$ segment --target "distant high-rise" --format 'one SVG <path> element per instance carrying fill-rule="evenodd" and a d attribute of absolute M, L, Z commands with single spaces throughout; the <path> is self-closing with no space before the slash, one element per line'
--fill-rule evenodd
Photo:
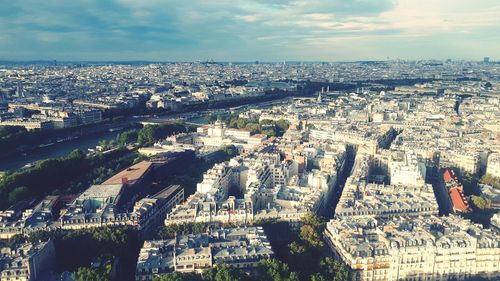
<path fill-rule="evenodd" d="M 18 97 L 22 97 L 24 96 L 22 83 L 20 82 L 18 82 L 16 90 L 16 96 Z"/>
<path fill-rule="evenodd" d="M 489 63 L 490 59 L 489 57 L 484 57 L 483 60 L 484 63 Z"/>

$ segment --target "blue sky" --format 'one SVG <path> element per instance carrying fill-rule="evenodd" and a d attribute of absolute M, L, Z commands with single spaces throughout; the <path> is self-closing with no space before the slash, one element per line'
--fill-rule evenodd
<path fill-rule="evenodd" d="M 496 0 L 279 0 L 58 0 L 1 0 L 0 5 L 0 60 L 31 60 L 35 59 L 80 60 L 167 60 L 171 61 L 198 60 L 244 61 L 321 60 L 327 61 L 372 60 L 391 58 L 416 59 L 480 59 L 485 56 L 500 60 L 500 1 Z"/>

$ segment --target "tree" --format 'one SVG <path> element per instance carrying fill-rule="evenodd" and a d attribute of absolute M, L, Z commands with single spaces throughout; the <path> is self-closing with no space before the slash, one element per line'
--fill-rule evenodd
<path fill-rule="evenodd" d="M 321 233 L 323 232 L 325 223 L 318 217 L 314 214 L 310 212 L 304 216 L 303 221 L 302 219 L 303 224 L 300 229 L 299 237 L 310 246 L 316 248 L 320 248 L 324 246 L 324 243 L 321 238 Z"/>
<path fill-rule="evenodd" d="M 242 280 L 243 278 L 242 273 L 239 271 L 227 265 L 223 264 L 217 264 L 217 266 L 204 272 L 203 276 L 203 280 L 210 281 L 235 281 Z"/>
<path fill-rule="evenodd" d="M 102 272 L 95 269 L 80 267 L 72 274 L 75 281 L 108 281 L 109 279 L 109 271 L 107 272 Z"/>
<path fill-rule="evenodd" d="M 236 127 L 242 129 L 240 128 L 245 128 L 247 125 L 249 120 L 245 118 L 241 118 L 237 119 L 236 123 Z"/>
<path fill-rule="evenodd" d="M 306 248 L 298 243 L 294 241 L 288 245 L 290 251 L 293 255 L 302 254 L 306 251 Z"/>
<path fill-rule="evenodd" d="M 269 129 L 262 130 L 262 133 L 266 135 L 268 137 L 273 137 L 277 136 L 277 133 L 275 129 L 273 128 Z"/>
<path fill-rule="evenodd" d="M 237 148 L 233 145 L 227 145 L 222 148 L 222 151 L 227 155 L 231 157 L 236 156 L 238 152 Z"/>
<path fill-rule="evenodd" d="M 207 116 L 206 115 L 205 119 L 208 123 L 212 123 L 216 121 L 218 118 L 219 117 L 215 114 L 211 114 Z"/>
<path fill-rule="evenodd" d="M 139 131 L 138 136 L 138 140 L 139 144 L 144 145 L 148 145 L 152 144 L 155 140 L 155 126 L 153 125 L 148 125 L 150 124 L 146 125 Z"/>
<path fill-rule="evenodd" d="M 288 265 L 278 260 L 274 259 L 267 259 L 261 261 L 258 270 L 258 275 L 259 280 L 266 281 L 297 281 L 299 280 L 298 276 L 296 272 L 291 272 Z"/>
<path fill-rule="evenodd" d="M 114 168 L 119 164 L 123 164 L 127 165 L 132 160 L 123 156 L 131 153 L 126 149 L 117 149 L 109 153 L 86 156 L 82 151 L 76 150 L 71 152 L 68 156 L 56 159 L 50 159 L 38 161 L 34 167 L 7 174 L 0 179 L 0 209 L 4 209 L 20 200 L 29 199 L 44 196 L 48 194 L 74 193 L 78 192 L 92 184 L 92 180 L 96 178 L 96 171 L 103 168 Z M 22 189 L 18 187 L 27 187 Z"/>
<path fill-rule="evenodd" d="M 85 153 L 79 149 L 74 149 L 68 154 L 67 159 L 72 160 L 77 160 L 84 159 L 85 157 Z"/>
<path fill-rule="evenodd" d="M 324 230 L 325 222 L 321 220 L 318 216 L 311 212 L 309 212 L 303 217 L 302 221 L 304 225 L 309 225 L 311 226 L 318 231 L 321 232 Z"/>
<path fill-rule="evenodd" d="M 488 173 L 481 177 L 480 182 L 480 183 L 492 186 L 495 188 L 500 188 L 500 178 L 492 176 L 492 175 Z"/>
<path fill-rule="evenodd" d="M 29 241 L 32 243 L 36 243 L 40 241 L 47 241 L 50 239 L 54 239 L 55 237 L 55 233 L 53 232 L 46 231 L 42 230 L 38 230 L 40 231 L 37 231 L 30 233 L 29 237 Z"/>
<path fill-rule="evenodd" d="M 117 135 L 116 139 L 117 143 L 121 145 L 125 145 L 129 143 L 133 143 L 137 141 L 138 136 L 138 132 L 135 130 L 130 130 L 128 131 L 122 132 Z"/>
<path fill-rule="evenodd" d="M 313 124 L 307 124 L 307 128 L 311 130 L 317 129 L 315 128 L 317 127 Z"/>
<path fill-rule="evenodd" d="M 93 239 L 94 239 L 99 242 L 104 242 L 111 243 L 116 245 L 120 245 L 120 244 L 124 245 L 127 244 L 127 236 L 123 229 L 119 228 L 105 227 L 101 228 L 97 228 L 92 231 Z"/>
<path fill-rule="evenodd" d="M 24 127 L 20 126 L 0 126 L 0 139 L 6 139 L 11 137 L 14 135 L 23 134 L 21 133 L 26 133 L 27 131 Z"/>
<path fill-rule="evenodd" d="M 489 209 L 491 206 L 491 200 L 489 200 L 489 199 L 474 195 L 472 195 L 471 197 L 474 205 L 475 206 L 479 209 L 484 210 Z"/>
<path fill-rule="evenodd" d="M 324 276 L 320 273 L 316 273 L 311 276 L 311 281 L 327 281 Z"/>
<path fill-rule="evenodd" d="M 151 125 L 146 125 L 139 131 L 137 141 L 142 145 L 151 145 L 156 141 L 166 137 L 174 134 L 188 131 L 190 128 L 185 126 L 183 123 L 171 123 L 173 124 Z"/>
<path fill-rule="evenodd" d="M 326 257 L 320 261 L 320 272 L 324 279 L 325 280 L 338 281 L 342 281 L 349 280 L 350 274 L 350 273 L 346 266 L 340 262 L 339 262 L 335 260 L 330 257 Z M 316 280 L 320 280 L 322 279 L 318 279 Z"/>
<path fill-rule="evenodd" d="M 29 189 L 25 186 L 19 186 L 21 187 L 17 187 L 8 194 L 8 200 L 9 204 L 14 204 L 14 203 L 26 198 L 29 196 Z"/>
<path fill-rule="evenodd" d="M 274 125 L 274 122 L 272 120 L 268 119 L 264 119 L 259 123 L 262 125 Z"/>
<path fill-rule="evenodd" d="M 173 273 L 161 274 L 163 275 L 153 277 L 153 281 L 201 281 L 203 280 L 200 275 L 193 273 L 187 273 L 171 272 Z"/>
<path fill-rule="evenodd" d="M 107 148 L 108 147 L 108 143 L 107 140 L 99 140 L 98 143 L 99 146 L 102 147 L 103 150 Z"/>
<path fill-rule="evenodd" d="M 281 119 L 277 121 L 276 121 L 275 125 L 276 129 L 276 132 L 278 136 L 282 136 L 288 129 L 289 128 L 289 124 L 288 121 Z"/>
<path fill-rule="evenodd" d="M 251 135 L 252 134 L 256 134 L 261 132 L 261 128 L 259 124 L 248 124 L 246 127 L 247 130 L 250 130 Z"/>

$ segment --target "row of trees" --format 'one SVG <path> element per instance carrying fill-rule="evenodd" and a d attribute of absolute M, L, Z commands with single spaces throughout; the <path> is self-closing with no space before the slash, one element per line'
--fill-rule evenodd
<path fill-rule="evenodd" d="M 257 222 L 256 224 L 263 226 L 276 254 L 276 259 L 263 260 L 255 271 L 251 274 L 245 274 L 239 270 L 222 265 L 218 265 L 213 269 L 209 270 L 202 275 L 176 273 L 166 274 L 159 277 L 155 281 L 203 281 L 247 280 L 280 281 L 343 281 L 352 279 L 350 272 L 346 266 L 330 257 L 328 250 L 321 237 L 325 227 L 325 221 L 311 213 L 303 218 L 302 225 L 297 229 L 292 228 L 286 222 Z M 164 239 L 174 238 L 175 234 L 188 233 L 204 233 L 209 225 L 192 223 L 185 225 L 175 225 L 163 228 L 159 233 L 160 237 Z"/>
<path fill-rule="evenodd" d="M 133 130 L 129 130 L 121 132 L 117 135 L 115 139 L 107 140 L 101 140 L 100 139 L 99 144 L 103 149 L 107 149 L 118 146 L 124 146 L 128 144 L 135 143 L 137 142 L 138 134 L 139 130 L 135 129 L 131 129 Z"/>
<path fill-rule="evenodd" d="M 228 127 L 232 128 L 245 129 L 250 130 L 251 134 L 255 134 L 260 133 L 267 135 L 268 137 L 277 136 L 282 136 L 286 131 L 289 127 L 288 121 L 282 119 L 275 121 L 266 119 L 259 121 L 259 119 L 253 118 L 242 118 L 237 115 L 239 114 L 223 114 L 219 115 L 210 115 L 206 117 L 207 121 L 212 122 L 220 120 L 226 123 Z"/>
<path fill-rule="evenodd" d="M 482 184 L 493 186 L 495 188 L 500 189 L 500 177 L 495 177 L 492 175 L 487 173 L 483 176 L 482 176 L 480 180 L 478 181 Z"/>
<path fill-rule="evenodd" d="M 473 195 L 472 194 L 471 199 L 475 207 L 481 210 L 486 210 L 490 208 L 491 208 L 491 201 L 490 199 L 479 196 Z"/>
<path fill-rule="evenodd" d="M 137 141 L 140 145 L 151 145 L 158 140 L 177 133 L 188 132 L 193 129 L 182 123 L 171 123 L 173 124 L 151 125 L 146 125 L 138 132 Z"/>
<path fill-rule="evenodd" d="M 69 192 L 80 191 L 87 187 L 87 184 L 92 184 L 99 183 L 120 169 L 124 168 L 123 164 L 131 164 L 133 159 L 121 159 L 126 154 L 130 152 L 124 148 L 120 148 L 111 153 L 86 156 L 81 150 L 74 150 L 67 157 L 43 160 L 36 163 L 35 167 L 17 172 L 4 174 L 0 179 L 0 209 L 5 209 L 14 204 L 22 200 L 34 198 L 48 194 L 56 193 L 54 194 Z M 103 145 L 123 145 L 137 142 L 143 145 L 149 145 L 160 139 L 173 134 L 181 132 L 186 132 L 193 129 L 181 123 L 173 123 L 175 124 L 153 125 L 146 125 L 139 131 L 133 130 L 121 132 L 114 141 L 103 143 Z M 8 137 L 13 134 L 15 134 L 20 130 L 2 128 L 3 136 Z M 114 161 L 119 158 L 121 161 Z"/>
<path fill-rule="evenodd" d="M 201 275 L 193 273 L 180 273 L 176 272 L 162 275 L 155 277 L 152 281 L 298 281 L 300 280 L 296 272 L 290 272 L 288 265 L 276 259 L 267 259 L 261 261 L 258 268 L 254 274 L 249 275 L 242 271 L 224 264 L 218 265 L 211 269 L 206 270 Z"/>
<path fill-rule="evenodd" d="M 121 269 L 117 273 L 116 280 L 130 280 L 135 273 L 135 265 L 141 245 L 137 230 L 126 227 L 106 227 L 104 228 L 95 228 L 91 229 L 75 230 L 67 232 L 47 232 L 43 231 L 35 232 L 30 235 L 29 240 L 35 243 L 39 241 L 46 241 L 51 238 L 54 242 L 55 246 L 58 271 L 68 271 L 73 272 L 73 277 L 77 280 L 85 281 L 88 280 L 109 280 L 110 264 L 106 262 L 101 262 L 101 268 L 88 268 L 92 262 L 97 260 L 104 261 L 113 260 L 115 256 L 119 261 L 119 265 Z"/>
<path fill-rule="evenodd" d="M 18 126 L 0 126 L 0 140 L 3 140 L 11 138 L 17 135 L 19 135 L 27 132 L 27 131 L 24 127 Z"/>
<path fill-rule="evenodd" d="M 74 150 L 68 156 L 56 159 L 50 159 L 39 161 L 31 168 L 12 173 L 8 173 L 0 179 L 0 209 L 5 209 L 14 204 L 23 200 L 27 200 L 49 194 L 71 193 L 77 191 L 81 191 L 96 179 L 103 179 L 129 163 L 133 159 L 127 160 L 126 156 L 131 152 L 125 149 L 119 149 L 110 153 L 87 156 L 80 150 Z"/>
<path fill-rule="evenodd" d="M 312 213 L 308 213 L 303 219 L 302 224 L 298 231 L 298 239 L 288 245 L 289 252 L 288 259 L 291 266 L 299 272 L 302 280 L 307 280 L 310 275 L 310 281 L 318 281 L 329 280 L 336 281 L 349 280 L 349 270 L 341 263 L 332 259 L 329 254 L 326 246 L 322 238 L 322 234 L 325 228 L 326 222 L 321 219 Z"/>
<path fill-rule="evenodd" d="M 17 147 L 21 145 L 28 145 L 38 143 L 39 139 L 44 139 L 47 134 L 42 131 L 27 131 L 24 127 L 16 126 L 0 126 L 0 155 L 5 155 L 11 153 L 16 150 Z"/>
<path fill-rule="evenodd" d="M 138 143 L 143 146 L 151 145 L 156 141 L 174 134 L 178 133 L 187 132 L 194 129 L 181 123 L 173 123 L 171 124 L 151 125 L 149 124 L 144 126 L 142 129 L 138 130 L 134 129 L 121 132 L 117 135 L 115 139 L 107 141 L 104 140 L 99 142 L 99 146 L 100 145 L 104 147 L 117 146 L 123 146 L 132 143 Z"/>
<path fill-rule="evenodd" d="M 75 272 L 73 272 L 72 276 L 75 281 L 106 281 L 110 280 L 110 275 L 111 269 L 110 265 L 108 265 L 103 269 L 99 269 L 83 267 L 78 268 Z"/>
<path fill-rule="evenodd" d="M 328 257 L 319 262 L 319 272 L 311 275 L 309 279 L 301 279 L 296 272 L 290 271 L 290 267 L 286 264 L 276 259 L 270 259 L 262 260 L 254 273 L 250 275 L 246 274 L 239 270 L 235 269 L 223 264 L 215 267 L 206 271 L 201 275 L 190 273 L 174 273 L 162 275 L 154 278 L 153 281 L 239 281 L 298 281 L 302 280 L 321 281 L 344 281 L 349 280 L 348 274 L 339 274 L 339 272 L 346 272 L 343 265 Z"/>
<path fill-rule="evenodd" d="M 300 280 L 314 281 L 333 280 L 338 281 L 351 279 L 350 271 L 345 265 L 331 258 L 327 247 L 322 239 L 322 234 L 326 224 L 324 220 L 312 213 L 308 213 L 303 219 L 301 226 L 298 228 L 293 228 L 288 224 L 284 222 L 264 223 L 262 225 L 272 245 L 277 258 L 288 264 L 291 271 L 296 272 Z"/>

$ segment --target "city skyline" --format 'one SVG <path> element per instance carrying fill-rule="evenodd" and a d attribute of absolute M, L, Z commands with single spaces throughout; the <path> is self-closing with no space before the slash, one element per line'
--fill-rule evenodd
<path fill-rule="evenodd" d="M 2 4 L 0 24 L 0 60 L 131 61 L 135 60 L 156 61 L 197 61 L 211 59 L 218 61 L 341 61 L 403 59 L 449 59 L 481 60 L 484 56 L 498 60 L 500 37 L 497 31 L 500 26 L 500 6 L 494 1 L 481 1 L 480 5 L 471 1 L 372 1 L 368 0 L 352 1 L 238 1 L 216 1 L 212 4 L 201 1 L 178 2 L 157 0 L 145 3 L 125 0 L 117 1 L 52 1 L 48 3 L 26 0 Z"/>

